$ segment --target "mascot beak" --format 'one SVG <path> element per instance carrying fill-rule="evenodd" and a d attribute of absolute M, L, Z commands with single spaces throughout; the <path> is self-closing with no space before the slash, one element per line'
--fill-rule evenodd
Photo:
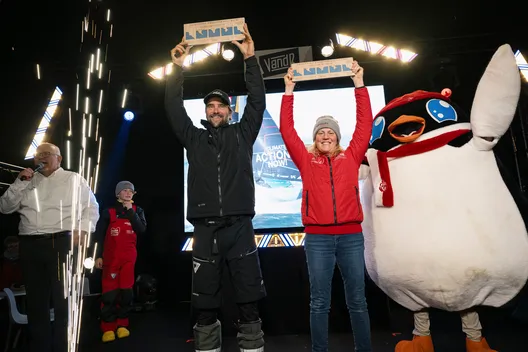
<path fill-rule="evenodd" d="M 421 136 L 425 128 L 425 119 L 418 116 L 408 115 L 402 115 L 388 126 L 388 131 L 390 135 L 400 143 L 409 143 L 414 141 Z"/>

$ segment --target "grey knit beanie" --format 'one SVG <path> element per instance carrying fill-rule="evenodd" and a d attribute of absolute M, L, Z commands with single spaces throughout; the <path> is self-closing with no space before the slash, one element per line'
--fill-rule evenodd
<path fill-rule="evenodd" d="M 134 186 L 131 182 L 127 181 L 120 181 L 116 186 L 115 193 L 116 197 L 118 196 L 121 191 L 126 189 L 130 189 L 133 191 L 135 191 Z"/>
<path fill-rule="evenodd" d="M 337 142 L 339 143 L 341 136 L 340 128 L 338 124 L 338 121 L 336 120 L 331 116 L 325 115 L 326 116 L 322 116 L 317 119 L 313 130 L 313 140 L 315 141 L 316 136 L 319 130 L 323 129 L 324 128 L 329 128 L 333 130 L 337 136 Z"/>

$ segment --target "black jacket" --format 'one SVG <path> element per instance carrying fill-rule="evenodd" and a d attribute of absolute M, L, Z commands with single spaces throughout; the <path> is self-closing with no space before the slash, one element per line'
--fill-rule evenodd
<path fill-rule="evenodd" d="M 168 76 L 166 90 L 165 105 L 169 120 L 181 144 L 186 148 L 189 165 L 188 180 L 188 207 L 187 218 L 191 223 L 195 220 L 202 218 L 244 215 L 255 215 L 255 194 L 252 163 L 253 153 L 253 145 L 259 133 L 265 109 L 265 87 L 257 59 L 253 56 L 245 60 L 246 71 L 245 75 L 248 94 L 247 103 L 240 122 L 215 128 L 206 119 L 201 122 L 205 129 L 194 126 L 183 105 L 183 72 L 180 66 L 174 65 L 174 72 Z"/>
<path fill-rule="evenodd" d="M 125 218 L 129 220 L 133 229 L 137 236 L 139 241 L 141 235 L 145 233 L 147 224 L 146 221 L 144 211 L 141 207 L 137 206 L 135 212 L 133 208 L 126 210 L 120 202 L 116 202 L 116 206 L 112 207 L 116 209 L 116 218 Z M 110 214 L 108 209 L 105 209 L 101 214 L 96 226 L 96 230 L 93 236 L 94 241 L 97 242 L 97 251 L 95 259 L 102 258 L 102 254 L 104 249 L 104 243 L 106 235 L 110 222 Z"/>

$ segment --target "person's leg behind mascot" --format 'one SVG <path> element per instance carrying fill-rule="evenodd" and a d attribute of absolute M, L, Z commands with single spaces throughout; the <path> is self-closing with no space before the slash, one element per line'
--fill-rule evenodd
<path fill-rule="evenodd" d="M 395 348 L 395 352 L 434 352 L 434 348 L 430 330 L 430 320 L 428 310 L 423 310 L 414 313 L 414 324 L 413 337 L 412 341 L 403 340 L 398 343 Z M 466 352 L 498 352 L 495 350 L 491 349 L 486 340 L 482 335 L 482 327 L 480 323 L 479 317 L 477 312 L 473 310 L 461 311 L 462 329 L 466 336 Z"/>

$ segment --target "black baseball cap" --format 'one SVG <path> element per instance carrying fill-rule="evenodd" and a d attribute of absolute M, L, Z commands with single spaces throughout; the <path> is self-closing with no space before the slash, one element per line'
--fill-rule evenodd
<path fill-rule="evenodd" d="M 230 106 L 230 102 L 229 95 L 225 92 L 219 89 L 215 89 L 206 95 L 204 99 L 204 103 L 207 104 L 212 98 L 216 97 L 220 99 L 223 103 L 229 106 Z"/>

